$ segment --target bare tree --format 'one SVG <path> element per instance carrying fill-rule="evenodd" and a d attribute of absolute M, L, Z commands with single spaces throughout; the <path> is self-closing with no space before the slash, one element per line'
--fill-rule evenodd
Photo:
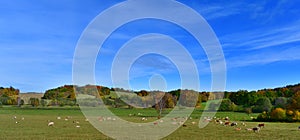
<path fill-rule="evenodd" d="M 164 93 L 160 92 L 159 92 L 154 95 L 156 95 L 155 98 L 156 103 L 155 106 L 156 111 L 157 109 L 158 115 L 158 119 L 160 119 L 162 115 L 163 110 L 167 107 L 166 106 L 167 99 L 164 95 Z"/>

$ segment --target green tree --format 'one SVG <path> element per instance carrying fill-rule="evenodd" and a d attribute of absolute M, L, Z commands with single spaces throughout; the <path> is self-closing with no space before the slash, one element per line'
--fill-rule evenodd
<path fill-rule="evenodd" d="M 256 113 L 260 113 L 264 111 L 269 112 L 271 111 L 272 107 L 271 101 L 268 99 L 270 98 L 264 97 L 260 98 L 259 98 L 256 103 L 254 109 L 253 107 L 253 112 Z"/>
<path fill-rule="evenodd" d="M 223 99 L 220 105 L 219 110 L 220 111 L 233 111 L 234 110 L 236 105 L 232 102 L 231 101 L 230 99 Z"/>
<path fill-rule="evenodd" d="M 235 93 L 233 93 L 229 95 L 229 99 L 237 105 L 243 105 L 247 104 L 247 106 L 249 101 L 248 97 L 248 93 L 249 94 L 247 90 L 240 90 Z"/>
<path fill-rule="evenodd" d="M 47 104 L 47 101 L 45 99 L 41 99 L 41 104 L 44 108 Z"/>
<path fill-rule="evenodd" d="M 279 97 L 275 98 L 274 102 L 274 106 L 277 108 L 281 108 L 285 109 L 287 105 L 287 98 L 285 97 Z"/>

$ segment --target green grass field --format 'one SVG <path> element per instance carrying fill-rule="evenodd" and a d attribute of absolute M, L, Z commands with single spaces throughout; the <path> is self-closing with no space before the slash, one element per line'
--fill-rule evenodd
<path fill-rule="evenodd" d="M 63 140 L 74 139 L 110 139 L 110 138 L 97 131 L 93 126 L 86 121 L 79 108 L 74 107 L 40 108 L 41 109 L 33 108 L 4 107 L 0 109 L 0 139 L 9 139 L 13 140 L 20 139 L 30 140 L 33 139 L 59 139 Z M 172 140 L 186 139 L 188 140 L 193 139 L 197 140 L 202 139 L 208 140 L 213 139 L 239 139 L 237 140 L 246 139 L 287 139 L 291 140 L 300 138 L 300 132 L 298 129 L 299 123 L 265 123 L 266 127 L 262 129 L 258 134 L 251 131 L 246 131 L 245 128 L 251 128 L 257 125 L 257 122 L 249 122 L 250 116 L 244 113 L 219 112 L 215 115 L 218 117 L 223 117 L 228 116 L 233 120 L 238 122 L 245 121 L 248 126 L 237 126 L 243 129 L 239 131 L 235 130 L 235 127 L 218 125 L 212 122 L 201 130 L 197 125 L 194 125 L 190 122 L 198 122 L 198 119 L 201 114 L 200 109 L 196 109 L 191 116 L 193 119 L 186 122 L 187 127 L 181 127 L 170 135 L 164 138 Z M 156 111 L 152 109 L 119 109 L 111 108 L 112 112 L 124 119 L 135 122 L 141 122 L 141 116 L 128 116 L 128 114 L 133 114 L 142 113 L 144 117 L 148 117 L 148 121 L 152 121 L 156 119 Z M 48 120 L 53 120 L 55 123 L 54 127 L 47 127 Z M 72 120 L 78 120 L 80 123 L 80 128 L 75 128 L 76 124 L 73 124 Z M 67 116 L 73 117 L 67 121 L 63 119 Z M 62 120 L 57 120 L 57 116 L 61 116 Z M 257 114 L 251 114 L 253 117 L 257 116 Z M 13 119 L 13 116 L 17 116 L 17 119 Z M 24 120 L 20 119 L 24 116 Z"/>

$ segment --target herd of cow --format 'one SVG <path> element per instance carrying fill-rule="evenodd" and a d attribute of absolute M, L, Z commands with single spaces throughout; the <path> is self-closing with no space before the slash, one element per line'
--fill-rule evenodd
<path fill-rule="evenodd" d="M 204 119 L 204 121 L 213 122 L 216 124 L 222 125 L 224 126 L 228 126 L 235 127 L 235 130 L 239 131 L 243 129 L 241 127 L 237 127 L 238 125 L 238 123 L 234 121 L 232 122 L 231 122 L 229 117 L 221 118 L 215 118 L 217 117 L 211 118 L 208 117 Z M 258 132 L 262 129 L 260 128 L 264 128 L 265 127 L 265 123 L 259 123 L 256 127 L 250 128 L 248 128 L 244 129 L 248 131 Z M 246 123 L 245 122 L 241 122 L 241 126 L 242 126 L 246 127 Z M 300 131 L 300 127 L 299 125 L 299 129 Z"/>

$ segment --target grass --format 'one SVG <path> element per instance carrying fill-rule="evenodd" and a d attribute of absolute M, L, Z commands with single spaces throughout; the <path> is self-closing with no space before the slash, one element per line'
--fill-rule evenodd
<path fill-rule="evenodd" d="M 86 122 L 84 117 L 78 107 L 66 107 L 41 108 L 37 109 L 33 108 L 4 107 L 0 109 L 0 138 L 3 139 L 12 139 L 10 140 L 23 139 L 27 140 L 36 139 L 70 140 L 89 139 L 110 139 L 110 138 L 97 131 L 90 123 Z M 236 139 L 240 140 L 245 139 L 290 139 L 288 140 L 298 139 L 300 135 L 300 131 L 297 130 L 300 123 L 266 123 L 266 127 L 262 129 L 259 133 L 250 132 L 245 130 L 245 128 L 250 128 L 256 126 L 258 122 L 248 122 L 251 117 L 244 113 L 219 112 L 215 115 L 222 118 L 227 116 L 239 123 L 242 121 L 246 121 L 247 126 L 237 126 L 243 129 L 240 131 L 236 131 L 234 127 L 227 127 L 210 123 L 206 127 L 201 129 L 196 125 L 192 125 L 191 121 L 198 122 L 201 111 L 200 109 L 196 109 L 191 116 L 193 119 L 186 122 L 187 127 L 181 127 L 170 135 L 164 138 L 165 140 L 194 139 L 203 139 L 207 140 L 214 139 Z M 140 117 L 145 116 L 150 121 L 156 120 L 156 111 L 152 109 L 119 109 L 111 108 L 110 110 L 117 115 L 126 120 L 136 122 L 142 122 Z M 47 124 L 48 124 L 47 120 L 51 120 L 55 121 L 55 127 L 48 127 Z M 72 121 L 72 120 L 79 120 L 81 128 L 76 128 Z M 128 114 L 138 114 L 139 112 L 143 116 L 128 116 Z M 63 119 L 67 116 L 73 117 L 68 122 Z M 62 116 L 61 120 L 56 119 L 57 116 Z M 17 120 L 13 119 L 14 114 L 17 116 Z M 250 114 L 255 117 L 258 114 Z M 24 117 L 24 122 L 20 119 Z M 171 110 L 167 110 L 166 113 Z M 14 123 L 17 121 L 20 123 Z"/>

